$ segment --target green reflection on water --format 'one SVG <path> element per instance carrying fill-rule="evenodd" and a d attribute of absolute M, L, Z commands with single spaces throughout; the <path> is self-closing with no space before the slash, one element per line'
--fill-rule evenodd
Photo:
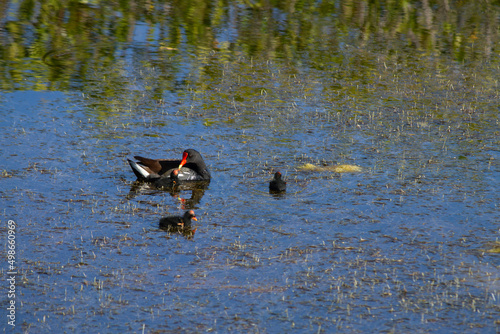
<path fill-rule="evenodd" d="M 5 28 L 0 48 L 1 62 L 0 69 L 1 85 L 4 90 L 74 90 L 80 92 L 97 126 L 127 130 L 129 114 L 171 114 L 202 117 L 205 127 L 216 128 L 221 126 L 239 128 L 265 126 L 291 134 L 302 132 L 304 126 L 323 127 L 335 120 L 336 127 L 331 132 L 345 132 L 348 127 L 356 127 L 373 138 L 387 137 L 398 146 L 400 135 L 411 136 L 424 133 L 448 143 L 447 131 L 457 138 L 462 137 L 461 146 L 478 141 L 476 134 L 492 133 L 492 124 L 497 122 L 498 76 L 497 54 L 498 42 L 497 2 L 401 1 L 376 2 L 356 1 L 248 1 L 238 2 L 218 1 L 122 2 L 116 3 L 23 1 L 9 4 L 3 12 L 2 22 Z M 294 141 L 289 138 L 278 138 L 283 141 Z"/>
<path fill-rule="evenodd" d="M 163 69 L 162 78 L 172 82 L 184 63 L 192 63 L 188 71 L 195 74 L 198 69 L 200 58 L 221 65 L 243 56 L 247 58 L 288 61 L 295 65 L 306 64 L 312 68 L 331 71 L 334 66 L 343 67 L 347 62 L 356 68 L 353 72 L 373 70 L 374 61 L 379 58 L 393 59 L 396 55 L 403 64 L 417 52 L 436 59 L 440 64 L 452 61 L 479 63 L 487 59 L 495 61 L 498 42 L 498 6 L 496 1 L 484 1 L 479 4 L 474 1 L 453 2 L 445 1 L 239 1 L 125 1 L 115 2 L 31 1 L 3 4 L 1 20 L 5 30 L 1 36 L 0 56 L 2 60 L 0 72 L 3 89 L 44 89 L 67 90 L 86 82 L 95 70 L 108 68 L 124 57 L 139 58 L 153 66 Z M 142 44 L 130 50 L 129 45 L 134 42 Z"/>

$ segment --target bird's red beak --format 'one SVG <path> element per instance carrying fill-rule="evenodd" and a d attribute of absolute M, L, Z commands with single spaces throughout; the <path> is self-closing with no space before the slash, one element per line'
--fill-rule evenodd
<path fill-rule="evenodd" d="M 190 218 L 195 221 L 197 221 L 197 218 L 195 217 Z"/>
<path fill-rule="evenodd" d="M 187 152 L 183 152 L 183 157 L 181 162 L 178 168 L 179 169 L 185 164 L 187 160 L 188 154 Z"/>

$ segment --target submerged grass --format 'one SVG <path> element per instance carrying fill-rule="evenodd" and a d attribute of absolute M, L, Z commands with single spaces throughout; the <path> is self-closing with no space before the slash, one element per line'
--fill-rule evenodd
<path fill-rule="evenodd" d="M 185 331 L 318 332 L 415 331 L 436 332 L 497 331 L 499 303 L 498 246 L 498 122 L 495 91 L 480 77 L 487 69 L 475 69 L 477 75 L 458 64 L 442 68 L 438 63 L 425 69 L 431 58 L 402 66 L 389 57 L 371 65 L 374 69 L 364 81 L 350 81 L 348 75 L 355 67 L 351 63 L 334 74 L 340 84 L 329 85 L 332 72 L 312 70 L 296 73 L 284 63 L 264 63 L 251 67 L 244 59 L 224 65 L 222 77 L 211 78 L 202 75 L 204 86 L 182 91 L 175 105 L 140 99 L 136 109 L 122 96 L 112 100 L 113 112 L 105 112 L 97 95 L 84 95 L 82 109 L 65 116 L 62 101 L 57 116 L 71 119 L 64 134 L 54 131 L 53 113 L 23 124 L 23 139 L 6 148 L 10 155 L 3 170 L 1 197 L 5 204 L 3 218 L 15 220 L 19 227 L 19 265 L 24 331 L 56 329 L 93 332 L 105 329 L 111 331 Z M 141 153 L 170 158 L 192 146 L 203 152 L 215 179 L 202 194 L 188 189 L 177 194 L 136 186 L 125 158 Z M 180 234 L 169 234 L 157 228 L 160 217 L 194 208 L 199 219 L 196 233 L 190 238 Z M 281 170 L 288 183 L 285 195 L 269 196 L 268 183 L 274 170 Z M 339 173 L 334 162 L 363 169 L 363 173 Z M 297 167 L 313 165 L 311 172 L 300 171 Z M 37 101 L 29 108 L 34 114 L 39 108 Z M 8 142 L 9 134 L 3 133 L 2 142 Z"/>
<path fill-rule="evenodd" d="M 362 172 L 362 168 L 360 166 L 350 165 L 345 164 L 333 166 L 317 166 L 310 163 L 305 164 L 297 167 L 297 169 L 305 171 L 309 171 L 320 172 L 328 171 L 338 173 L 357 173 Z"/>

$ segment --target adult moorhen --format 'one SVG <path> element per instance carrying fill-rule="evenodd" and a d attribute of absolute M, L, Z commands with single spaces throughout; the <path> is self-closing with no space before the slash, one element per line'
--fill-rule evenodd
<path fill-rule="evenodd" d="M 159 222 L 159 227 L 163 229 L 178 231 L 190 229 L 191 225 L 191 220 L 198 221 L 193 210 L 187 210 L 183 216 L 173 216 L 161 218 Z"/>
<path fill-rule="evenodd" d="M 210 173 L 200 153 L 193 149 L 188 149 L 183 152 L 182 160 L 168 159 L 151 159 L 138 156 L 133 156 L 138 162 L 127 159 L 135 175 L 137 176 L 138 180 L 154 182 L 160 179 L 171 178 L 172 172 L 175 169 L 179 169 L 176 178 L 176 182 L 185 181 L 209 181 L 211 177 Z"/>
<path fill-rule="evenodd" d="M 282 176 L 280 172 L 278 171 L 277 171 L 274 176 L 274 179 L 270 181 L 269 188 L 270 193 L 278 193 L 285 192 L 286 190 L 286 182 L 282 180 Z"/>

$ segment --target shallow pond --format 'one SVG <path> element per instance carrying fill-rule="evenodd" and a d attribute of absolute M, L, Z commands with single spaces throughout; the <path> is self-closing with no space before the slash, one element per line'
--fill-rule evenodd
<path fill-rule="evenodd" d="M 0 92 L 2 237 L 7 251 L 8 220 L 16 221 L 16 332 L 260 332 L 270 333 L 393 332 L 498 332 L 500 324 L 499 207 L 500 168 L 498 79 L 500 72 L 495 59 L 471 66 L 423 54 L 392 55 L 347 45 L 338 55 L 344 60 L 322 58 L 314 67 L 304 55 L 292 63 L 284 59 L 229 54 L 224 49 L 165 56 L 173 50 L 148 51 L 138 26 L 134 40 L 122 46 L 115 63 L 91 69 L 84 80 L 77 76 L 67 81 L 72 89 L 17 88 Z M 126 159 L 135 155 L 179 159 L 186 148 L 194 148 L 202 153 L 214 177 L 207 188 L 172 192 L 137 184 Z M 161 217 L 182 214 L 187 208 L 196 210 L 195 235 L 167 233 L 157 227 Z M 270 195 L 267 187 L 275 170 L 280 170 L 287 182 L 286 194 Z M 362 172 L 335 173 L 331 168 L 339 164 L 361 166 Z M 172 73 L 157 64 L 169 59 L 178 67 Z M 1 297 L 3 306 L 13 300 L 4 293 Z M 1 270 L 5 278 L 9 271 L 6 260 Z"/>

